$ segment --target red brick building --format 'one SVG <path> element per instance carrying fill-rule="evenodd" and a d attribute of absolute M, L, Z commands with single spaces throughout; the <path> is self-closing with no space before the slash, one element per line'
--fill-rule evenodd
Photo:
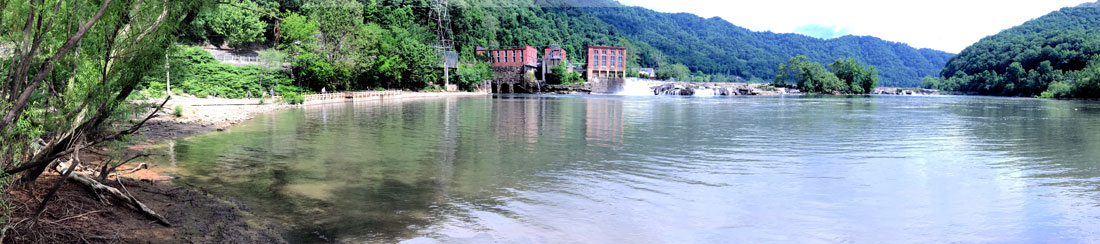
<path fill-rule="evenodd" d="M 596 46 L 588 46 L 587 50 L 588 62 L 586 68 L 586 78 L 591 81 L 594 78 L 624 78 L 626 73 L 625 62 L 626 47 Z"/>
<path fill-rule="evenodd" d="M 567 60 L 565 50 L 560 48 L 544 48 L 544 57 L 549 60 L 553 60 L 560 61 Z"/>
<path fill-rule="evenodd" d="M 475 48 L 478 55 L 484 55 L 488 56 L 492 66 L 496 67 L 519 66 L 529 65 L 534 67 L 538 62 L 537 51 L 534 47 L 526 46 L 523 48 L 499 49 L 486 49 L 479 47 Z"/>

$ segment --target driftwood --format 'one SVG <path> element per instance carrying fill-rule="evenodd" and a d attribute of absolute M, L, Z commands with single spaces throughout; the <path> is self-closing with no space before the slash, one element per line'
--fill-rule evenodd
<path fill-rule="evenodd" d="M 171 227 L 171 225 L 165 218 L 161 216 L 134 197 L 132 195 L 124 193 L 118 189 L 110 186 L 105 185 L 82 173 L 72 172 L 68 180 L 79 184 L 91 190 L 100 201 L 106 203 L 109 199 L 113 198 L 122 202 L 127 206 L 153 219 L 158 223 L 165 226 Z"/>

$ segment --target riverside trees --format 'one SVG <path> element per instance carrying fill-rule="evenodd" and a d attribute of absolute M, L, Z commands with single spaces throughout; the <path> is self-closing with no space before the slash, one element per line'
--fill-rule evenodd
<path fill-rule="evenodd" d="M 927 88 L 990 95 L 1015 96 L 1034 96 L 1068 98 L 1096 98 L 1100 96 L 1095 87 L 1100 87 L 1100 80 L 1096 79 L 1100 66 L 1100 32 L 1096 28 L 1100 23 L 1100 8 L 1095 2 L 1075 7 L 1062 9 L 983 39 L 967 48 L 949 61 L 938 77 L 928 77 L 922 86 Z"/>
<path fill-rule="evenodd" d="M 87 147 L 120 139 L 136 132 L 149 117 L 126 122 L 122 113 L 130 108 L 127 99 L 143 81 L 151 77 L 165 75 L 154 68 L 164 66 L 166 53 L 184 23 L 198 15 L 197 10 L 208 6 L 214 1 L 124 0 L 82 1 L 68 0 L 38 0 L 16 1 L 0 0 L 0 26 L 12 26 L 15 31 L 0 32 L 0 40 L 12 51 L 0 56 L 0 115 L 0 161 L 6 194 L 10 183 L 16 178 L 23 183 L 34 183 L 47 169 L 59 164 L 59 159 L 68 159 L 67 169 L 81 162 L 74 154 Z M 68 170 L 63 177 L 79 174 Z M 41 213 L 46 205 L 40 204 L 37 211 Z M 51 198 L 47 194 L 43 203 Z"/>
<path fill-rule="evenodd" d="M 828 70 L 821 64 L 807 60 L 806 56 L 797 56 L 789 60 L 787 64 L 780 64 L 774 84 L 778 86 L 796 85 L 802 92 L 823 93 L 863 94 L 872 92 L 874 88 L 878 86 L 879 80 L 878 72 L 874 66 L 866 67 L 853 58 L 845 59 L 839 59 L 830 65 Z"/>

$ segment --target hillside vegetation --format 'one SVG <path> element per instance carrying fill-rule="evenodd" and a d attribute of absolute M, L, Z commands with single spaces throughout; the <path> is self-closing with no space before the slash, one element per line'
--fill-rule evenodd
<path fill-rule="evenodd" d="M 884 86 L 916 87 L 923 76 L 936 75 L 951 54 L 913 47 L 872 37 L 849 36 L 825 40 L 800 35 L 750 31 L 717 18 L 705 19 L 689 14 L 662 13 L 638 7 L 626 7 L 613 0 L 451 0 L 449 10 L 455 46 L 463 63 L 475 63 L 478 58 L 473 51 L 478 46 L 488 48 L 534 46 L 540 49 L 556 43 L 566 50 L 571 62 L 585 63 L 584 48 L 589 45 L 629 46 L 627 67 L 656 67 L 659 77 L 683 80 L 722 82 L 726 81 L 771 80 L 776 77 L 776 67 L 794 56 L 806 56 L 810 62 L 827 63 L 840 59 L 852 58 L 877 68 Z M 432 0 L 230 0 L 206 9 L 190 23 L 180 42 L 196 45 L 206 43 L 236 47 L 267 46 L 277 48 L 292 63 L 290 75 L 296 85 L 316 91 L 323 87 L 331 89 L 361 89 L 392 88 L 416 90 L 441 83 L 443 76 L 433 49 L 436 24 L 432 15 Z M 456 76 L 451 78 L 467 88 L 473 81 L 465 80 L 476 76 Z"/>
<path fill-rule="evenodd" d="M 1100 3 L 1089 3 L 1076 7 L 1064 8 L 981 40 L 951 59 L 941 73 L 940 78 L 928 77 L 921 86 L 928 88 L 993 95 L 1017 96 L 1072 97 L 1100 98 L 1100 27 Z"/>
<path fill-rule="evenodd" d="M 826 40 L 795 34 L 780 34 L 768 32 L 755 32 L 732 24 L 720 18 L 705 19 L 695 15 L 683 13 L 672 14 L 658 12 L 639 7 L 618 7 L 614 8 L 592 8 L 590 12 L 598 18 L 615 27 L 621 34 L 649 45 L 660 51 L 661 55 L 642 55 L 663 57 L 668 60 L 644 60 L 643 65 L 656 65 L 663 61 L 685 64 L 694 71 L 712 74 L 728 74 L 744 77 L 758 77 L 769 80 L 776 76 L 776 67 L 788 61 L 790 57 L 804 56 L 811 61 L 819 63 L 829 63 L 839 58 L 853 58 L 869 65 L 876 66 L 883 79 L 882 85 L 894 87 L 916 87 L 923 76 L 937 74 L 952 54 L 929 49 L 917 49 L 902 43 L 886 41 L 874 37 L 858 36 L 847 36 Z"/>

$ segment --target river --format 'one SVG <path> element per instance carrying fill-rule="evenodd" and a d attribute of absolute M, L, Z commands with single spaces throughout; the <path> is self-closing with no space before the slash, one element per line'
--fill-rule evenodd
<path fill-rule="evenodd" d="M 286 239 L 294 243 L 838 243 L 1076 243 L 1100 241 L 1100 102 L 953 96 L 761 97 L 488 96 L 321 105 L 261 115 L 229 130 L 181 139 L 162 149 L 182 182 L 241 201 L 257 214 L 288 226 Z"/>

